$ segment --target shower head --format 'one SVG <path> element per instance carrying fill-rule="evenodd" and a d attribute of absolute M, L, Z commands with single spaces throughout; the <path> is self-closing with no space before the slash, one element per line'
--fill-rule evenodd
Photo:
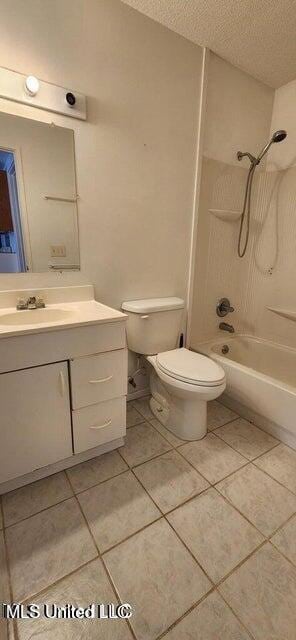
<path fill-rule="evenodd" d="M 287 132 L 284 130 L 277 130 L 272 136 L 272 142 L 276 142 L 275 143 L 283 141 L 286 137 L 287 136 Z"/>
<path fill-rule="evenodd" d="M 282 141 L 286 138 L 287 134 L 288 133 L 284 130 L 277 130 L 272 136 L 270 140 L 265 146 L 260 153 L 256 159 L 256 164 L 259 164 L 264 155 L 266 154 L 270 147 L 273 143 L 277 143 Z"/>

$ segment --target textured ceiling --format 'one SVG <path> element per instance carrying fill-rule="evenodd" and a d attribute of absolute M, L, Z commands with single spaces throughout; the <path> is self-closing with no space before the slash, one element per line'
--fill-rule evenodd
<path fill-rule="evenodd" d="M 207 47 L 236 66 L 269 85 L 276 88 L 296 78 L 296 0 L 122 0 L 127 4 L 194 42 Z"/>

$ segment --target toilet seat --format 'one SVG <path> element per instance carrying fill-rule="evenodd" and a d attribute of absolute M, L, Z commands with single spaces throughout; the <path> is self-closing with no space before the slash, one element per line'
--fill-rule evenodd
<path fill-rule="evenodd" d="M 190 351 L 185 348 L 181 348 L 164 352 L 157 354 L 156 359 L 157 367 L 164 373 L 170 377 L 192 385 L 207 387 L 215 387 L 224 383 L 225 379 L 225 375 L 224 371 L 218 364 L 208 357 L 198 353 Z"/>

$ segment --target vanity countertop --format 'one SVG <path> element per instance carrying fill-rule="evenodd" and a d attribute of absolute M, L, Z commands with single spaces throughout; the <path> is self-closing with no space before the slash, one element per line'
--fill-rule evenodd
<path fill-rule="evenodd" d="M 38 309 L 17 311 L 15 306 L 5 307 L 0 308 L 0 338 L 4 338 L 23 335 L 69 329 L 81 326 L 85 326 L 108 323 L 121 322 L 126 320 L 126 314 L 98 302 L 93 299 L 86 300 L 66 301 L 56 303 L 46 304 L 45 309 Z"/>

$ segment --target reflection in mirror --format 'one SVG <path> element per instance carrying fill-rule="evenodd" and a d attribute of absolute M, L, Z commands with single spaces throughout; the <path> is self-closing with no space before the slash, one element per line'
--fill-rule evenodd
<path fill-rule="evenodd" d="M 75 170 L 74 135 L 72 130 L 16 116 L 0 113 L 0 273 L 22 272 L 26 271 L 41 272 L 50 270 L 79 269 L 79 253 L 77 207 L 77 192 Z"/>

